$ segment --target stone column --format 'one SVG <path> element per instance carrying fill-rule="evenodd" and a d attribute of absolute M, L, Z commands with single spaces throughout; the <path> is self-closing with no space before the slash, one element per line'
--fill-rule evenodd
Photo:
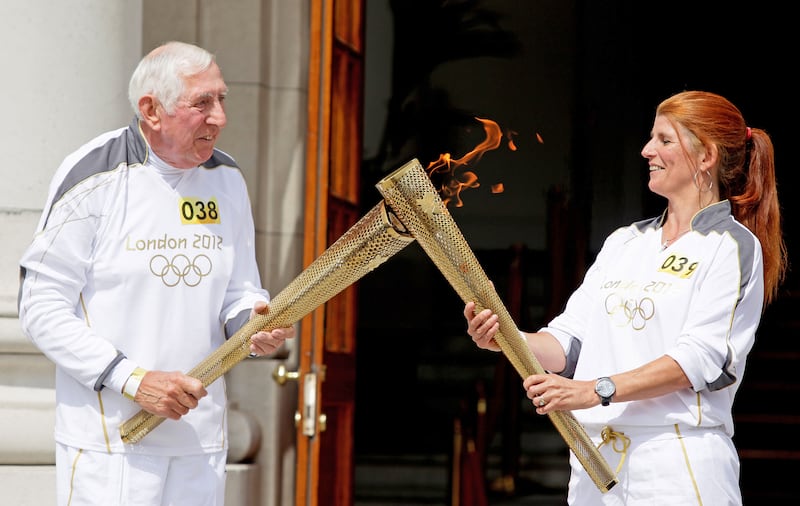
<path fill-rule="evenodd" d="M 230 89 L 228 104 L 229 122 L 219 146 L 238 160 L 248 180 L 257 228 L 257 252 L 264 284 L 274 295 L 300 272 L 302 264 L 303 184 L 308 23 L 308 3 L 279 0 L 185 0 L 173 2 L 150 0 L 53 2 L 49 0 L 1 0 L 4 24 L 0 36 L 8 61 L 0 86 L 6 99 L 6 121 L 0 123 L 6 162 L 0 166 L 0 234 L 5 244 L 0 250 L 0 484 L 3 504 L 42 506 L 55 505 L 53 435 L 54 412 L 53 365 L 22 335 L 17 317 L 18 259 L 30 241 L 46 197 L 49 180 L 64 156 L 97 134 L 127 124 L 133 115 L 127 100 L 127 81 L 141 55 L 168 39 L 195 43 L 215 52 Z M 274 359 L 249 360 L 236 366 L 227 376 L 230 399 L 231 446 L 226 504 L 269 506 L 293 503 L 294 431 L 292 417 L 296 407 L 296 385 L 277 386 L 270 374 L 282 360 L 291 371 L 296 362 L 291 345 Z"/>
<path fill-rule="evenodd" d="M 103 0 L 86 0 L 78 2 L 54 2 L 47 0 L 3 1 L 3 28 L 0 32 L 0 45 L 5 48 L 6 65 L 0 85 L 5 101 L 5 119 L 0 125 L 5 161 L 0 167 L 0 236 L 4 239 L 0 252 L 0 486 L 3 504 L 42 506 L 55 503 L 54 482 L 54 368 L 51 362 L 38 352 L 21 332 L 17 318 L 18 260 L 30 241 L 47 195 L 48 183 L 64 156 L 100 132 L 128 124 L 133 114 L 127 100 L 127 81 L 141 54 L 141 1 L 110 2 Z"/>

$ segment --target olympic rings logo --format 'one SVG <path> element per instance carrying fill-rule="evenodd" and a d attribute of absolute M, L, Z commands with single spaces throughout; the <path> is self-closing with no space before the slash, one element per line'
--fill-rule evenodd
<path fill-rule="evenodd" d="M 201 282 L 202 278 L 208 275 L 212 269 L 212 263 L 208 256 L 200 254 L 190 260 L 189 257 L 183 254 L 177 254 L 171 260 L 162 255 L 157 255 L 151 258 L 150 265 L 150 269 L 153 274 L 161 279 L 164 284 L 169 287 L 174 287 L 182 281 L 189 287 L 197 286 Z"/>
<path fill-rule="evenodd" d="M 645 297 L 638 301 L 634 299 L 623 300 L 618 294 L 612 293 L 605 299 L 605 307 L 607 314 L 611 316 L 618 326 L 624 326 L 630 324 L 634 330 L 642 330 L 646 326 L 646 322 L 654 316 L 655 312 L 655 305 L 653 300 L 649 297 Z"/>

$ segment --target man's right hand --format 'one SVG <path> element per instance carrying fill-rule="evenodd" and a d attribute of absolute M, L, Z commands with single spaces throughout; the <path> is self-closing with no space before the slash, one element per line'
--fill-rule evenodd
<path fill-rule="evenodd" d="M 180 372 L 148 371 L 144 376 L 133 400 L 149 413 L 174 420 L 178 420 L 192 409 L 197 407 L 199 399 L 207 395 L 207 391 L 200 380 Z"/>

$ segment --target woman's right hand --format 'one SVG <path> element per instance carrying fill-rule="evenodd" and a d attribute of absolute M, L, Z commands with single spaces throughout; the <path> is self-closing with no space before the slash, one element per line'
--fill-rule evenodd
<path fill-rule="evenodd" d="M 468 324 L 467 332 L 475 343 L 479 348 L 494 351 L 501 351 L 500 347 L 494 338 L 499 329 L 499 317 L 489 309 L 485 309 L 475 314 L 476 306 L 474 302 L 469 302 L 465 305 L 464 314 Z"/>

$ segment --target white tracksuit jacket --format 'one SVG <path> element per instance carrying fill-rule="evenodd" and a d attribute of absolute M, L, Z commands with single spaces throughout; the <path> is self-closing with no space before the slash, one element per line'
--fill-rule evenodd
<path fill-rule="evenodd" d="M 119 426 L 141 409 L 121 394 L 122 385 L 134 368 L 189 372 L 226 340 L 225 325 L 242 325 L 256 300 L 268 300 L 268 293 L 262 289 L 254 251 L 254 228 L 251 206 L 243 177 L 233 159 L 219 149 L 202 167 L 174 169 L 152 155 L 135 119 L 130 126 L 100 135 L 67 157 L 55 174 L 35 237 L 21 260 L 19 315 L 23 330 L 56 367 L 56 441 L 75 447 L 99 451 L 186 455 L 227 449 L 224 377 L 213 382 L 198 407 L 178 421 L 166 420 L 138 443 L 126 445 L 120 439 Z"/>
<path fill-rule="evenodd" d="M 702 209 L 693 217 L 691 231 L 664 249 L 661 243 L 661 225 L 666 215 L 618 229 L 608 237 L 581 285 L 570 298 L 564 312 L 543 328 L 558 338 L 569 357 L 566 375 L 585 380 L 631 370 L 666 354 L 674 358 L 691 381 L 693 388 L 646 400 L 631 402 L 618 402 L 573 412 L 583 425 L 670 426 L 676 423 L 693 427 L 723 426 L 728 435 L 733 435 L 732 404 L 743 377 L 746 357 L 753 345 L 762 310 L 764 292 L 762 254 L 758 239 L 732 217 L 729 201 L 723 201 Z"/>

